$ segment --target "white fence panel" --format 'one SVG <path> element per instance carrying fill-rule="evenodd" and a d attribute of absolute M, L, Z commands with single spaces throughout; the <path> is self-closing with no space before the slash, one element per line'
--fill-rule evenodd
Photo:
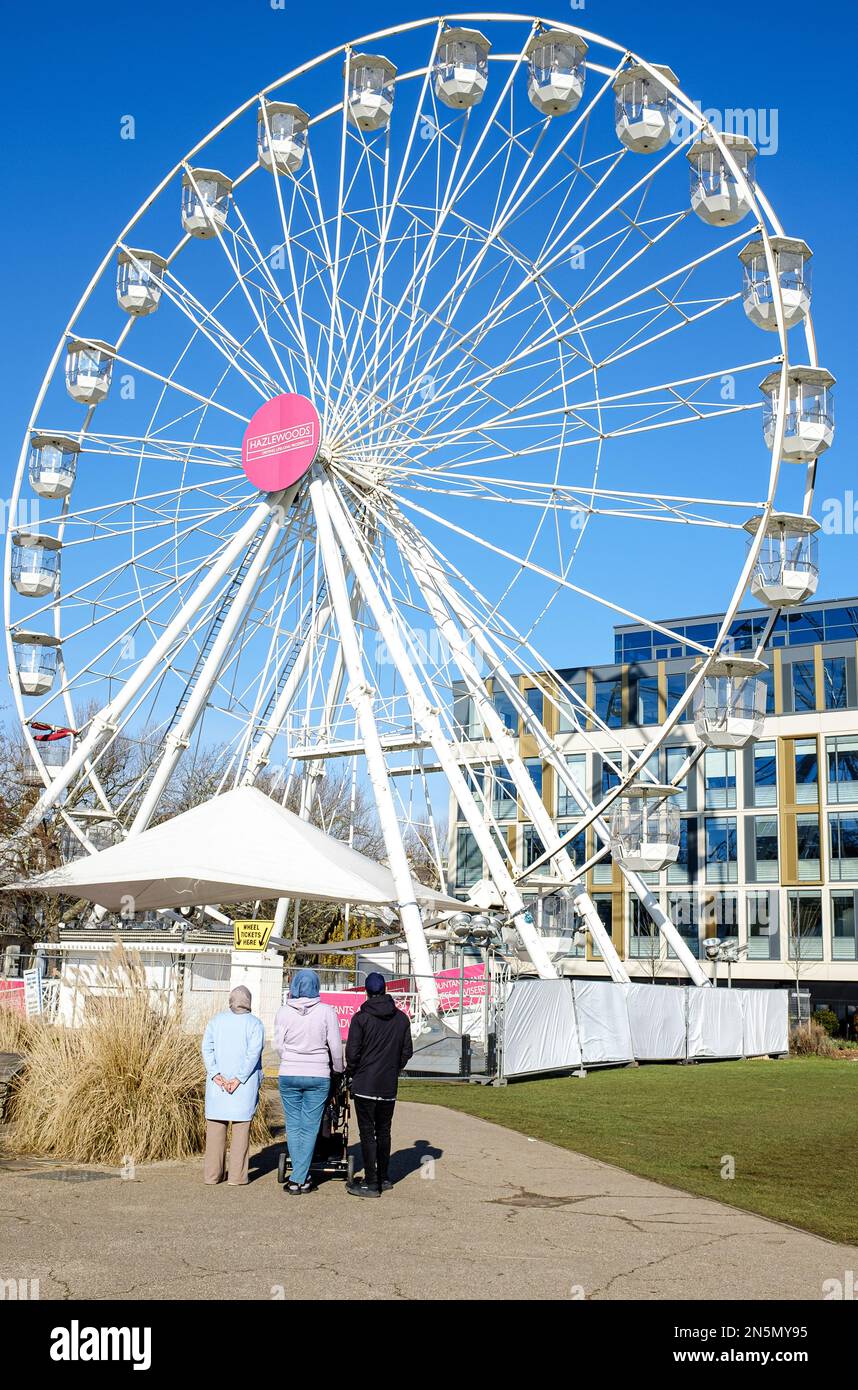
<path fill-rule="evenodd" d="M 634 1058 L 640 1061 L 680 1061 L 686 1058 L 686 1013 L 688 992 L 686 988 L 633 983 L 625 987 L 626 998 Z"/>
<path fill-rule="evenodd" d="M 633 1061 L 632 1041 L 625 996 L 622 988 L 610 982 L 577 979 L 570 982 L 573 989 L 582 1059 L 584 1066 Z"/>
<path fill-rule="evenodd" d="M 737 991 L 728 989 L 694 988 L 688 992 L 688 1060 L 742 1057 L 743 1053 L 743 1009 Z"/>
<path fill-rule="evenodd" d="M 787 1053 L 789 1048 L 789 1032 L 788 991 L 784 989 L 738 989 L 731 991 L 739 996 L 743 1014 L 743 1048 L 745 1056 L 761 1056 L 771 1054 Z"/>
<path fill-rule="evenodd" d="M 504 1010 L 503 1037 L 503 1070 L 506 1077 L 526 1075 L 530 1073 L 570 1069 L 580 1066 L 581 1054 L 575 1023 L 571 986 L 567 980 L 547 980 L 525 979 L 513 981 L 510 985 Z"/>

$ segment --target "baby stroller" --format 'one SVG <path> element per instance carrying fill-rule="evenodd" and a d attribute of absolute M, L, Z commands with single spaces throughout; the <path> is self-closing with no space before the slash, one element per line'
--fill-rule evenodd
<path fill-rule="evenodd" d="M 344 1178 L 350 1184 L 354 1177 L 354 1157 L 348 1154 L 350 1103 L 350 1092 L 345 1073 L 336 1073 L 332 1075 L 330 1092 L 324 1109 L 309 1171 L 311 1175 L 327 1175 Z M 285 1144 L 278 1161 L 278 1182 L 284 1184 L 288 1181 L 291 1165 L 288 1149 Z"/>

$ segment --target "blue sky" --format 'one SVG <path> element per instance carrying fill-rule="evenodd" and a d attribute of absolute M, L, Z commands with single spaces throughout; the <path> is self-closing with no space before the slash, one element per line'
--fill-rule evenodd
<path fill-rule="evenodd" d="M 229 111 L 298 62 L 341 40 L 431 11 L 423 4 L 387 4 L 272 7 L 268 0 L 211 0 L 204 5 L 126 4 L 98 7 L 83 24 L 79 10 L 48 0 L 37 8 L 11 7 L 3 18 L 7 55 L 0 99 L 5 137 L 4 300 L 3 371 L 0 375 L 0 429 L 6 478 L 14 467 L 27 417 L 50 353 L 86 280 L 128 216 L 180 155 Z M 851 381 L 856 298 L 854 263 L 846 260 L 856 211 L 845 88 L 838 80 L 835 54 L 848 52 L 856 28 L 852 4 L 823 2 L 815 8 L 787 0 L 776 10 L 725 2 L 706 20 L 701 7 L 594 0 L 565 9 L 558 1 L 554 13 L 674 67 L 687 94 L 708 107 L 776 111 L 778 153 L 760 161 L 759 180 L 790 234 L 802 236 L 815 250 L 814 316 L 822 360 L 839 379 L 837 441 L 821 464 L 816 515 L 825 499 L 858 492 L 854 466 L 855 407 Z M 820 598 L 858 592 L 858 521 L 849 535 L 824 537 Z M 557 665 L 612 659 L 611 616 L 596 615 L 576 650 L 561 621 L 548 631 L 548 653 Z M 657 618 L 709 610 L 713 601 L 704 576 L 687 572 L 665 586 Z M 631 594 L 634 577 L 629 558 L 616 557 L 620 579 Z M 135 140 L 120 139 L 122 117 L 134 117 Z"/>

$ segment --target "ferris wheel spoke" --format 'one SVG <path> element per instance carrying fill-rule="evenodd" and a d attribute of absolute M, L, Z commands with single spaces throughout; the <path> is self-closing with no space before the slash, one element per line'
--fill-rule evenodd
<path fill-rule="evenodd" d="M 152 276 L 162 293 L 215 348 L 235 370 L 241 374 L 254 391 L 266 399 L 277 390 L 276 382 L 238 340 L 221 323 L 212 310 L 208 310 L 201 304 L 173 271 L 165 269 L 161 276 Z M 120 249 L 132 259 L 132 263 L 141 268 L 141 263 L 133 251 L 120 242 Z"/>
<path fill-rule="evenodd" d="M 501 558 L 584 597 L 588 598 L 620 615 L 630 623 L 643 624 L 660 633 L 676 643 L 681 643 L 707 656 L 711 654 L 710 650 L 685 636 L 681 637 L 674 631 L 579 586 L 562 576 L 509 551 L 440 515 L 403 498 L 401 505 L 412 511 L 476 544 Z"/>
<path fill-rule="evenodd" d="M 519 430 L 552 420 L 559 422 L 566 418 L 577 418 L 582 429 L 591 427 L 583 413 L 588 410 L 601 411 L 617 407 L 627 401 L 640 401 L 642 397 L 662 392 L 671 393 L 675 402 L 692 409 L 692 401 L 678 390 L 683 386 L 708 384 L 723 378 L 735 377 L 745 372 L 754 371 L 779 359 L 769 359 L 768 362 L 750 362 L 713 370 L 696 376 L 596 397 L 572 406 L 552 406 L 524 414 L 514 404 L 500 415 L 479 421 L 478 432 L 487 437 L 492 429 Z M 475 431 L 472 427 L 468 429 L 435 430 L 413 454 L 415 462 L 428 453 L 445 446 L 466 444 Z M 692 415 L 692 419 L 707 418 L 711 415 L 734 413 L 738 411 L 761 409 L 757 404 L 738 403 L 708 412 L 699 411 Z M 607 431 L 607 437 L 614 437 L 616 433 L 632 433 L 648 427 L 633 424 L 615 432 Z M 581 440 L 569 439 L 567 447 L 594 443 L 599 436 L 594 435 Z M 586 373 L 577 373 L 567 381 L 567 385 L 574 385 L 585 378 Z M 550 399 L 552 392 L 545 392 Z"/>
<path fill-rule="evenodd" d="M 382 217 L 376 258 L 369 277 L 363 304 L 352 334 L 352 346 L 346 365 L 346 374 L 351 381 L 352 358 L 357 342 L 363 340 L 363 326 L 374 292 L 377 292 L 379 307 L 383 294 L 385 263 L 388 241 L 395 213 L 408 183 L 406 172 L 422 116 L 422 109 L 441 31 L 440 23 L 437 28 L 429 61 L 426 70 L 397 176 L 395 188 L 388 204 L 386 199 Z M 380 330 L 381 315 L 377 306 L 374 363 L 376 370 L 381 353 Z M 334 405 L 334 422 L 338 419 L 343 396 L 342 385 Z"/>
<path fill-rule="evenodd" d="M 235 204 L 235 209 L 250 250 L 243 243 L 241 237 L 236 234 L 236 246 L 244 249 L 250 263 L 242 281 L 245 287 L 250 283 L 260 296 L 260 306 L 263 310 L 264 327 L 261 321 L 260 326 L 273 353 L 275 340 L 268 332 L 268 315 L 264 312 L 266 305 L 280 324 L 288 330 L 294 343 L 286 348 L 291 358 L 297 357 L 308 374 L 308 384 L 314 382 L 318 376 L 308 356 L 300 303 L 296 301 L 295 308 L 299 317 L 295 318 L 273 275 L 268 259 L 264 256 L 241 209 Z M 258 270 L 262 276 L 262 283 L 253 282 L 250 278 Z M 288 381 L 289 377 L 284 375 L 283 379 Z"/>
<path fill-rule="evenodd" d="M 534 263 L 539 265 L 539 277 L 546 277 L 561 261 L 572 250 L 613 214 L 623 210 L 623 205 L 634 193 L 638 192 L 653 180 L 658 172 L 683 149 L 690 137 L 678 145 L 648 173 L 620 195 L 608 209 L 603 211 L 584 230 L 576 229 L 576 241 L 570 240 L 571 232 L 577 220 L 606 183 L 616 167 L 616 161 L 595 181 L 589 193 L 575 208 L 567 219 L 561 232 L 555 237 L 553 245 L 545 244 Z M 483 331 L 496 326 L 518 297 L 533 283 L 535 272 L 531 269 L 515 288 L 493 311 L 483 324 Z M 461 286 L 457 283 L 448 290 L 440 307 L 453 300 L 460 306 L 468 297 L 461 293 Z M 426 368 L 430 372 L 456 350 L 451 344 L 437 357 L 433 351 Z M 400 387 L 398 392 L 391 393 L 391 401 L 402 392 Z"/>

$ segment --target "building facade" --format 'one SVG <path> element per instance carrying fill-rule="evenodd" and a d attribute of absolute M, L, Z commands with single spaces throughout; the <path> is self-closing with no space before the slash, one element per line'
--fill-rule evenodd
<path fill-rule="evenodd" d="M 676 800 L 682 817 L 679 859 L 663 871 L 643 876 L 695 955 L 704 961 L 706 938 L 739 938 L 739 962 L 730 968 L 734 982 L 808 990 L 812 1007 L 830 1006 L 850 1028 L 858 1006 L 858 598 L 809 604 L 779 617 L 767 651 L 767 711 L 762 738 L 737 750 L 708 748 L 690 771 Z M 549 698 L 533 678 L 519 677 L 519 688 L 561 750 L 576 781 L 598 803 L 618 778 L 618 768 L 630 766 L 684 690 L 699 653 L 644 626 L 616 627 L 614 664 L 559 671 L 568 693 Z M 670 981 L 683 973 L 609 854 L 586 873 L 585 884 L 632 977 Z M 503 765 L 472 763 L 486 813 L 511 867 L 521 874 L 544 850 Z M 489 683 L 490 693 L 559 831 L 571 829 L 579 813 L 576 801 L 540 756 L 536 741 L 522 729 L 510 699 Z M 483 877 L 482 856 L 456 805 L 451 806 L 451 880 L 461 894 Z M 651 761 L 656 781 L 671 782 L 697 744 L 692 722 L 678 724 Z M 553 936 L 564 907 L 544 869 L 524 886 L 542 930 Z M 757 611 L 738 615 L 730 635 L 735 652 L 753 652 L 769 615 Z M 721 622 L 716 616 L 664 624 L 687 641 L 711 645 Z M 569 931 L 568 953 L 575 973 L 606 974 L 593 944 L 577 942 Z M 469 699 L 460 695 L 456 715 L 471 759 L 484 748 Z M 576 865 L 587 863 L 599 846 L 590 828 L 570 844 Z M 580 695 L 597 718 L 579 728 L 568 690 Z M 728 967 L 707 965 L 724 984 Z"/>

